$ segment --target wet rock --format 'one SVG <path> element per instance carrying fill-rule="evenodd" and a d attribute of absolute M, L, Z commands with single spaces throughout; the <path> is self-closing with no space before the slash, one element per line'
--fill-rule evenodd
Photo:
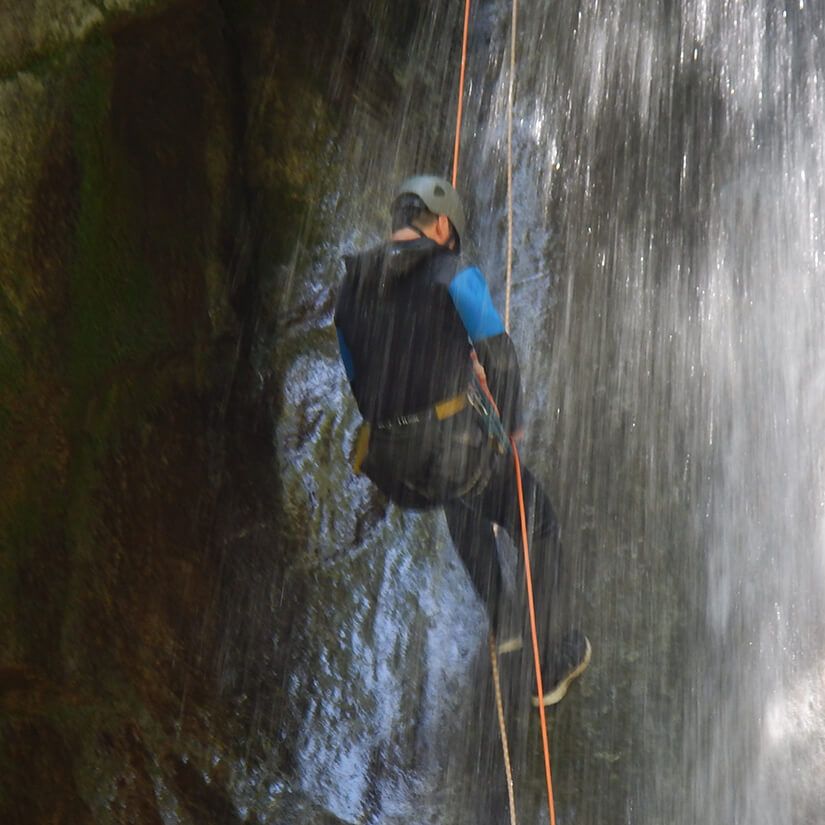
<path fill-rule="evenodd" d="M 288 4 L 107 0 L 5 4 L 0 19 L 0 460 L 4 469 L 0 503 L 0 820 L 18 823 L 342 822 L 324 801 L 323 776 L 302 777 L 297 743 L 311 734 L 303 712 L 314 708 L 320 721 L 348 715 L 354 743 L 361 747 L 364 707 L 379 702 L 383 740 L 406 712 L 370 685 L 350 692 L 326 714 L 323 695 L 305 691 L 325 654 L 336 651 L 317 685 L 329 690 L 345 675 L 356 680 L 363 665 L 335 634 L 353 610 L 351 576 L 368 605 L 380 590 L 386 613 L 406 609 L 400 636 L 366 608 L 363 645 L 384 627 L 389 679 L 401 682 L 408 706 L 425 688 L 425 672 L 404 673 L 421 655 L 420 582 L 413 576 L 398 593 L 370 567 L 386 536 L 386 505 L 350 476 L 344 452 L 356 420 L 342 400 L 329 324 L 334 273 L 315 254 L 335 205 L 328 203 L 309 232 L 303 216 L 329 189 L 344 104 L 386 32 L 402 37 L 410 17 L 374 20 L 364 9 L 306 3 Z M 368 103 L 379 110 L 398 80 L 390 67 Z M 330 505 L 343 485 L 358 506 L 342 513 Z M 409 563 L 405 552 L 388 554 L 388 570 L 403 574 Z M 333 95 L 329 93 L 328 64 L 341 65 Z M 380 763 L 367 761 L 373 787 L 382 782 Z M 313 277 L 292 277 L 308 263 Z M 346 48 L 333 36 L 346 30 Z"/>
<path fill-rule="evenodd" d="M 4 6 L 0 22 L 0 74 L 18 72 L 21 67 L 53 54 L 81 40 L 94 31 L 117 19 L 128 18 L 139 12 L 152 10 L 169 4 L 169 0 L 104 0 L 100 3 L 89 0 L 37 0 L 31 3 L 20 0 L 10 0 Z"/>
<path fill-rule="evenodd" d="M 247 387 L 250 367 L 237 355 L 242 326 L 252 321 L 250 305 L 233 308 L 238 285 L 251 278 L 246 258 L 234 249 L 234 236 L 243 219 L 242 186 L 234 173 L 240 152 L 230 60 L 218 4 L 40 3 L 3 7 L 3 58 L 10 68 L 1 83 L 0 238 L 0 427 L 4 480 L 0 501 L 2 534 L 0 702 L 2 706 L 0 819 L 16 822 L 169 821 L 208 821 L 186 808 L 228 810 L 231 782 L 217 795 L 197 794 L 173 767 L 182 752 L 194 751 L 207 770 L 214 739 L 230 750 L 247 737 L 227 731 L 244 714 L 224 699 L 220 653 L 226 624 L 214 615 L 221 605 L 223 536 L 215 528 L 215 511 L 241 455 L 261 456 L 261 396 Z M 277 482 L 272 478 L 259 492 L 271 502 Z M 228 531 L 235 529 L 230 505 L 221 510 Z M 226 430 L 225 424 L 242 418 L 250 429 Z"/>

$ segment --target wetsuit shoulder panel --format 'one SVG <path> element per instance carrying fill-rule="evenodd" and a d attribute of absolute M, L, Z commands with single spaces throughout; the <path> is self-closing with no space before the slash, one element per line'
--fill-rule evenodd
<path fill-rule="evenodd" d="M 449 282 L 448 291 L 471 340 L 474 344 L 487 338 L 503 333 L 505 330 L 503 322 L 493 303 L 486 280 L 479 269 L 475 265 L 461 269 Z"/>

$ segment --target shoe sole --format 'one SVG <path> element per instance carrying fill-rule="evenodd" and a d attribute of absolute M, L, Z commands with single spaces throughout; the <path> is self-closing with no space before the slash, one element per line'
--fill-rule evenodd
<path fill-rule="evenodd" d="M 523 639 L 519 636 L 515 636 L 500 642 L 497 647 L 497 651 L 499 655 L 504 655 L 515 652 L 521 651 L 523 647 Z"/>
<path fill-rule="evenodd" d="M 544 694 L 542 704 L 546 707 L 556 704 L 564 698 L 571 683 L 583 673 L 589 665 L 592 653 L 591 645 L 588 638 L 586 641 L 587 645 L 585 655 L 579 665 L 575 668 L 550 692 Z M 532 702 L 535 707 L 540 706 L 537 697 L 533 695 Z"/>

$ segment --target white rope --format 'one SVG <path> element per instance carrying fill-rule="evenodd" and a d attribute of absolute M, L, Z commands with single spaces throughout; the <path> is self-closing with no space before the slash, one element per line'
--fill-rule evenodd
<path fill-rule="evenodd" d="M 511 825 L 517 825 L 513 775 L 509 752 L 509 744 L 505 721 L 504 710 L 498 663 L 497 645 L 495 635 L 491 632 L 489 636 L 489 647 L 495 691 L 495 699 L 504 761 Z"/>
<path fill-rule="evenodd" d="M 512 10 L 509 82 L 507 116 L 507 209 L 508 219 L 506 273 L 505 329 L 509 333 L 510 325 L 510 315 L 512 280 L 513 224 L 513 195 L 512 172 L 513 162 L 512 158 L 513 108 L 515 72 L 516 62 L 516 37 L 518 4 L 517 0 L 512 1 Z"/>
<path fill-rule="evenodd" d="M 517 14 L 517 0 L 513 0 L 512 7 L 509 84 L 508 93 L 507 122 L 507 213 L 508 219 L 506 269 L 505 328 L 509 333 L 512 283 L 513 215 L 512 154 L 512 136 Z M 489 636 L 489 644 L 494 683 L 496 704 L 505 769 L 511 825 L 517 825 L 516 809 L 513 776 L 509 750 L 509 743 L 506 728 L 498 662 L 497 644 L 492 631 Z"/>

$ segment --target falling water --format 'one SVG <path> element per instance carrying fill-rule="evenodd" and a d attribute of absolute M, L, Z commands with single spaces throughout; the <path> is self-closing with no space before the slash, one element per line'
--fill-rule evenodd
<path fill-rule="evenodd" d="M 579 620 L 594 642 L 594 664 L 550 721 L 559 823 L 814 823 L 825 817 L 825 641 L 820 630 L 825 592 L 825 242 L 821 228 L 825 206 L 825 10 L 807 2 L 555 0 L 521 5 L 516 65 L 513 332 L 523 363 L 529 429 L 523 453 L 557 503 L 577 591 Z M 357 419 L 331 344 L 320 355 L 295 362 L 288 380 L 291 406 L 328 419 L 331 436 L 321 458 L 297 437 L 301 424 L 287 416 L 281 426 L 285 478 L 314 503 L 319 589 L 308 615 L 326 615 L 330 638 L 302 639 L 291 689 L 300 714 L 301 789 L 341 819 L 353 822 L 476 822 L 504 790 L 483 661 L 484 620 L 437 515 L 378 514 L 368 486 L 346 476 L 346 453 Z M 384 208 L 395 180 L 418 169 L 448 170 L 460 7 L 433 0 L 410 29 L 409 48 L 392 73 L 396 84 L 390 102 L 375 102 L 376 78 L 386 69 L 368 58 L 339 154 L 345 171 L 317 212 L 339 233 L 311 251 L 312 267 L 289 271 L 283 311 L 336 281 L 339 254 L 375 241 L 387 230 Z M 509 10 L 486 0 L 474 8 L 459 186 L 469 201 L 472 249 L 503 305 Z M 542 822 L 541 764 L 532 731 L 514 743 L 522 822 Z M 333 492 L 322 479 L 337 466 L 345 490 Z M 385 20 L 390 10 L 376 1 L 373 12 Z"/>

